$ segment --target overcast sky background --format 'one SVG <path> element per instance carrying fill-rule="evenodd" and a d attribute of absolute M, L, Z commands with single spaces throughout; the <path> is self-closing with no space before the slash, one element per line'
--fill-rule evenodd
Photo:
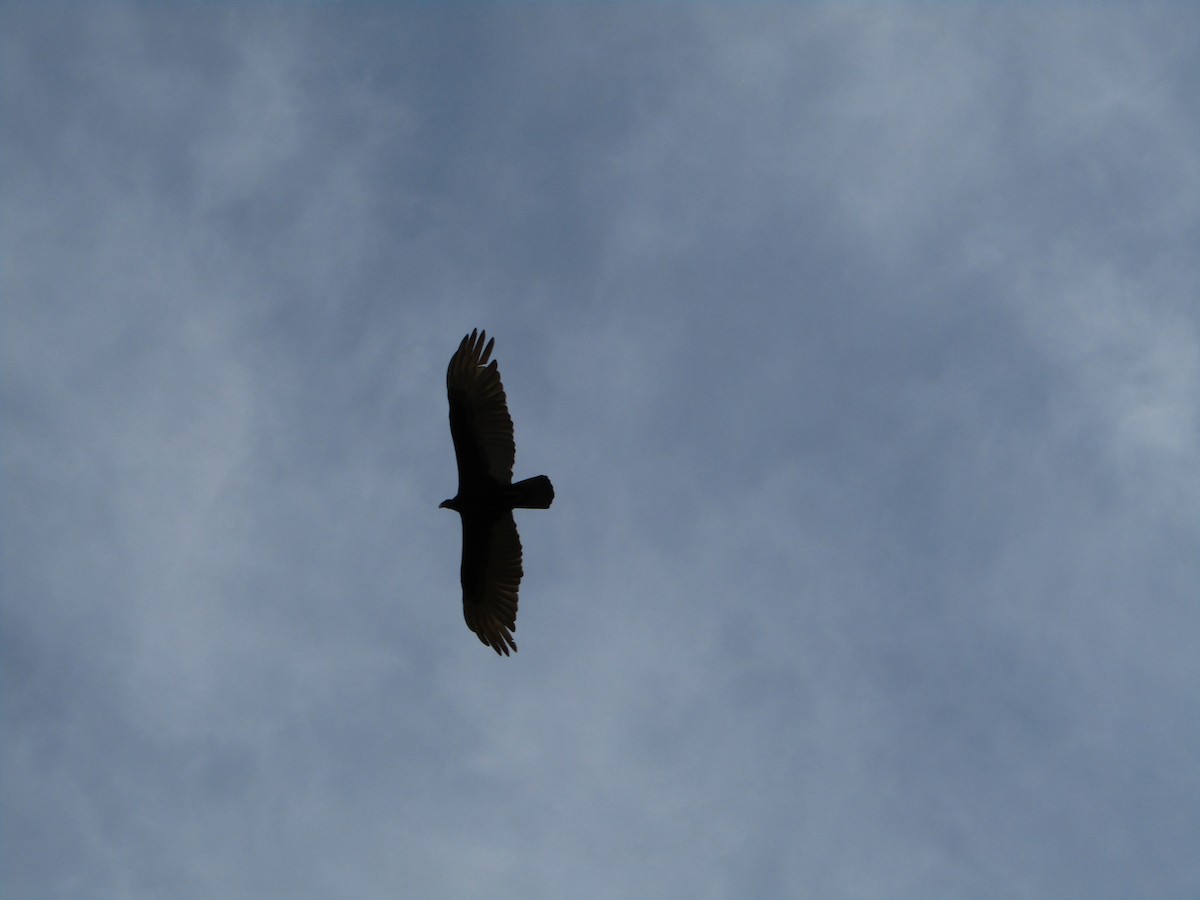
<path fill-rule="evenodd" d="M 1195 896 L 1200 890 L 1200 80 L 1200 7 L 1177 5 L 353 5 L 4 5 L 2 33 L 3 885 L 6 896 L 46 898 Z M 445 363 L 472 326 L 492 333 L 517 432 L 516 477 L 549 473 L 558 493 L 551 511 L 518 513 L 526 565 L 515 658 L 497 658 L 462 623 L 457 516 L 436 506 L 457 488 L 444 387 Z"/>

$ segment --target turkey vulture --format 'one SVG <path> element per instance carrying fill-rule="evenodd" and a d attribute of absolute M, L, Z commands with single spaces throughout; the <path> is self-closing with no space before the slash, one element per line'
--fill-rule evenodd
<path fill-rule="evenodd" d="M 522 550 L 512 512 L 513 508 L 548 509 L 555 495 L 550 480 L 544 474 L 512 484 L 512 471 L 515 453 L 513 427 L 496 361 L 488 362 L 494 343 L 484 332 L 473 331 L 462 340 L 447 369 L 450 426 L 457 459 L 459 480 L 458 495 L 441 503 L 439 508 L 450 508 L 460 513 L 463 537 L 461 569 L 464 615 L 467 625 L 483 643 L 506 656 L 518 649 L 511 634 L 516 628 L 519 586 L 522 575 Z"/>

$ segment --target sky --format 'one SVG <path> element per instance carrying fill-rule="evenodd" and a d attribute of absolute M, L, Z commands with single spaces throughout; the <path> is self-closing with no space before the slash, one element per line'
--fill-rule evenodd
<path fill-rule="evenodd" d="M 1200 105 L 1200 8 L 1189 4 L 354 4 L 6 4 L 1 8 L 0 615 L 3 894 L 31 898 L 356 898 L 1183 897 L 1200 895 Z M 514 657 L 497 657 L 462 622 L 457 516 L 437 506 L 457 489 L 443 378 L 450 355 L 472 327 L 492 334 L 516 430 L 516 477 L 549 474 L 558 494 L 550 511 L 517 512 L 526 561 Z"/>

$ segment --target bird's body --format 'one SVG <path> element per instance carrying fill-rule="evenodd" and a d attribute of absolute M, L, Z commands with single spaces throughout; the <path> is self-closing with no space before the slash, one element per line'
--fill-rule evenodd
<path fill-rule="evenodd" d="M 465 622 L 484 644 L 505 655 L 517 649 L 511 633 L 515 630 L 520 580 L 523 574 L 521 546 L 512 513 L 513 508 L 548 508 L 555 497 L 551 482 L 544 474 L 512 484 L 511 478 L 515 452 L 512 423 L 496 362 L 487 363 L 495 340 L 486 339 L 486 332 L 473 331 L 461 341 L 446 370 L 451 429 L 459 471 L 458 494 L 440 505 L 460 513 L 463 532 L 461 576 Z"/>

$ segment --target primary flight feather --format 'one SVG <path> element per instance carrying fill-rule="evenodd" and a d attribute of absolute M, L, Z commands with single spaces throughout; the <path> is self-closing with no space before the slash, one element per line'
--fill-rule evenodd
<path fill-rule="evenodd" d="M 494 343 L 485 333 L 474 330 L 464 337 L 446 369 L 450 424 L 457 460 L 459 480 L 458 495 L 439 504 L 460 513 L 463 536 L 461 574 L 464 614 L 467 625 L 484 644 L 505 655 L 518 650 L 511 634 L 516 628 L 519 584 L 523 574 L 521 545 L 512 512 L 513 508 L 548 509 L 555 495 L 551 482 L 544 474 L 512 484 L 512 470 L 515 453 L 512 422 L 496 361 L 488 362 Z"/>

